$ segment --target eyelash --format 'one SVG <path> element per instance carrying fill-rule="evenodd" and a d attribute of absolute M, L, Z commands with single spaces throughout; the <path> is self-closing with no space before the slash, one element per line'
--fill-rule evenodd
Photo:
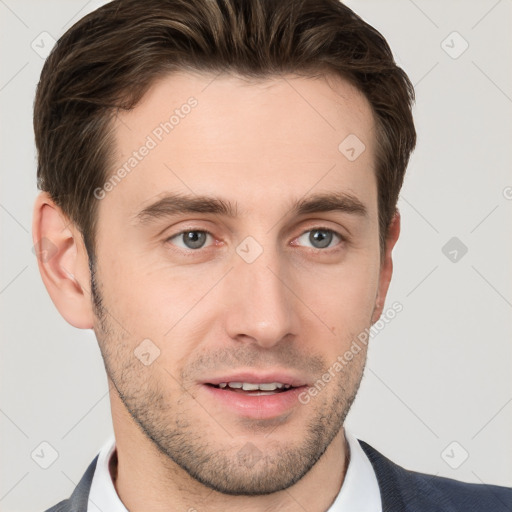
<path fill-rule="evenodd" d="M 320 226 L 316 226 L 308 229 L 301 233 L 297 238 L 300 238 L 307 233 L 314 231 L 323 231 L 334 235 L 339 238 L 339 243 L 332 247 L 322 248 L 317 248 L 311 247 L 310 250 L 317 252 L 329 253 L 340 249 L 340 245 L 344 242 L 347 242 L 347 238 L 338 232 L 329 228 L 324 227 Z M 194 232 L 203 233 L 207 235 L 214 236 L 209 231 L 201 229 L 188 228 L 177 233 L 167 238 L 164 242 L 169 242 L 174 239 L 186 233 Z M 197 253 L 206 249 L 203 247 L 196 249 L 184 248 L 180 248 L 176 248 L 181 251 L 191 254 L 192 253 Z"/>

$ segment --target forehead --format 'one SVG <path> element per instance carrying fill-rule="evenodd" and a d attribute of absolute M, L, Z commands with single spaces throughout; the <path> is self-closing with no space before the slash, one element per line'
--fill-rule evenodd
<path fill-rule="evenodd" d="M 290 199 L 304 196 L 307 192 L 342 191 L 355 194 L 363 201 L 371 202 L 376 197 L 374 159 L 376 142 L 374 120 L 371 107 L 364 95 L 346 81 L 334 76 L 306 78 L 289 75 L 255 80 L 224 74 L 174 73 L 156 81 L 133 111 L 120 113 L 114 122 L 115 138 L 115 163 L 109 175 L 122 174 L 103 203 L 111 203 L 131 214 L 150 200 L 171 191 L 226 196 L 230 194 L 243 195 L 248 206 L 264 197 L 273 204 L 280 200 L 288 205 Z"/>

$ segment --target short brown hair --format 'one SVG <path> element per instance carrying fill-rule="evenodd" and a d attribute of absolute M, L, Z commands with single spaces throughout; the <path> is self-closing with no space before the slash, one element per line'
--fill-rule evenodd
<path fill-rule="evenodd" d="M 117 111 L 134 108 L 157 77 L 179 70 L 216 72 L 228 71 L 247 77 L 264 78 L 290 72 L 312 76 L 320 71 L 334 74 L 349 80 L 365 95 L 372 107 L 376 119 L 378 148 L 376 164 L 378 195 L 380 246 L 382 255 L 389 225 L 394 214 L 405 171 L 417 138 L 411 110 L 414 99 L 414 89 L 406 74 L 395 63 L 385 37 L 337 0 L 114 0 L 82 18 L 62 36 L 44 64 L 37 90 L 34 108 L 34 127 L 38 158 L 38 188 L 46 191 L 82 233 L 91 264 L 95 261 L 95 235 L 97 200 L 93 191 L 105 182 L 110 167 L 113 139 L 110 128 L 112 117 Z"/>

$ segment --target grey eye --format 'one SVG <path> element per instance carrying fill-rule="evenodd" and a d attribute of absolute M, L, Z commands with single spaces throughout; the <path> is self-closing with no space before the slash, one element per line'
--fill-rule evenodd
<path fill-rule="evenodd" d="M 333 231 L 328 229 L 317 228 L 308 231 L 301 235 L 298 239 L 299 241 L 305 237 L 307 237 L 307 241 L 316 249 L 323 249 L 329 247 L 331 243 L 335 237 L 341 240 L 341 237 Z M 304 241 L 300 242 L 303 243 Z"/>
<path fill-rule="evenodd" d="M 198 249 L 202 248 L 205 243 L 207 238 L 210 234 L 206 231 L 194 230 L 190 230 L 188 231 L 184 231 L 170 238 L 169 241 L 174 240 L 183 244 L 175 243 L 179 247 L 185 249 Z"/>

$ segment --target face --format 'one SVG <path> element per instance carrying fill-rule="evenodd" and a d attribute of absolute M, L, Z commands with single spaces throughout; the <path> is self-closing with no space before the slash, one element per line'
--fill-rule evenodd
<path fill-rule="evenodd" d="M 109 377 L 119 396 L 113 397 L 112 412 L 139 426 L 172 467 L 175 463 L 199 482 L 225 494 L 263 495 L 289 487 L 309 471 L 337 436 L 357 391 L 366 359 L 366 347 L 338 370 L 332 370 L 360 332 L 370 327 L 381 285 L 375 159 L 375 129 L 370 105 L 356 89 L 340 79 L 284 77 L 253 82 L 225 75 L 174 74 L 158 81 L 133 111 L 120 115 L 114 123 L 116 142 L 114 178 L 99 192 L 96 265 L 93 283 L 97 320 L 94 326 Z M 318 380 L 331 368 L 330 381 L 318 387 Z"/>

